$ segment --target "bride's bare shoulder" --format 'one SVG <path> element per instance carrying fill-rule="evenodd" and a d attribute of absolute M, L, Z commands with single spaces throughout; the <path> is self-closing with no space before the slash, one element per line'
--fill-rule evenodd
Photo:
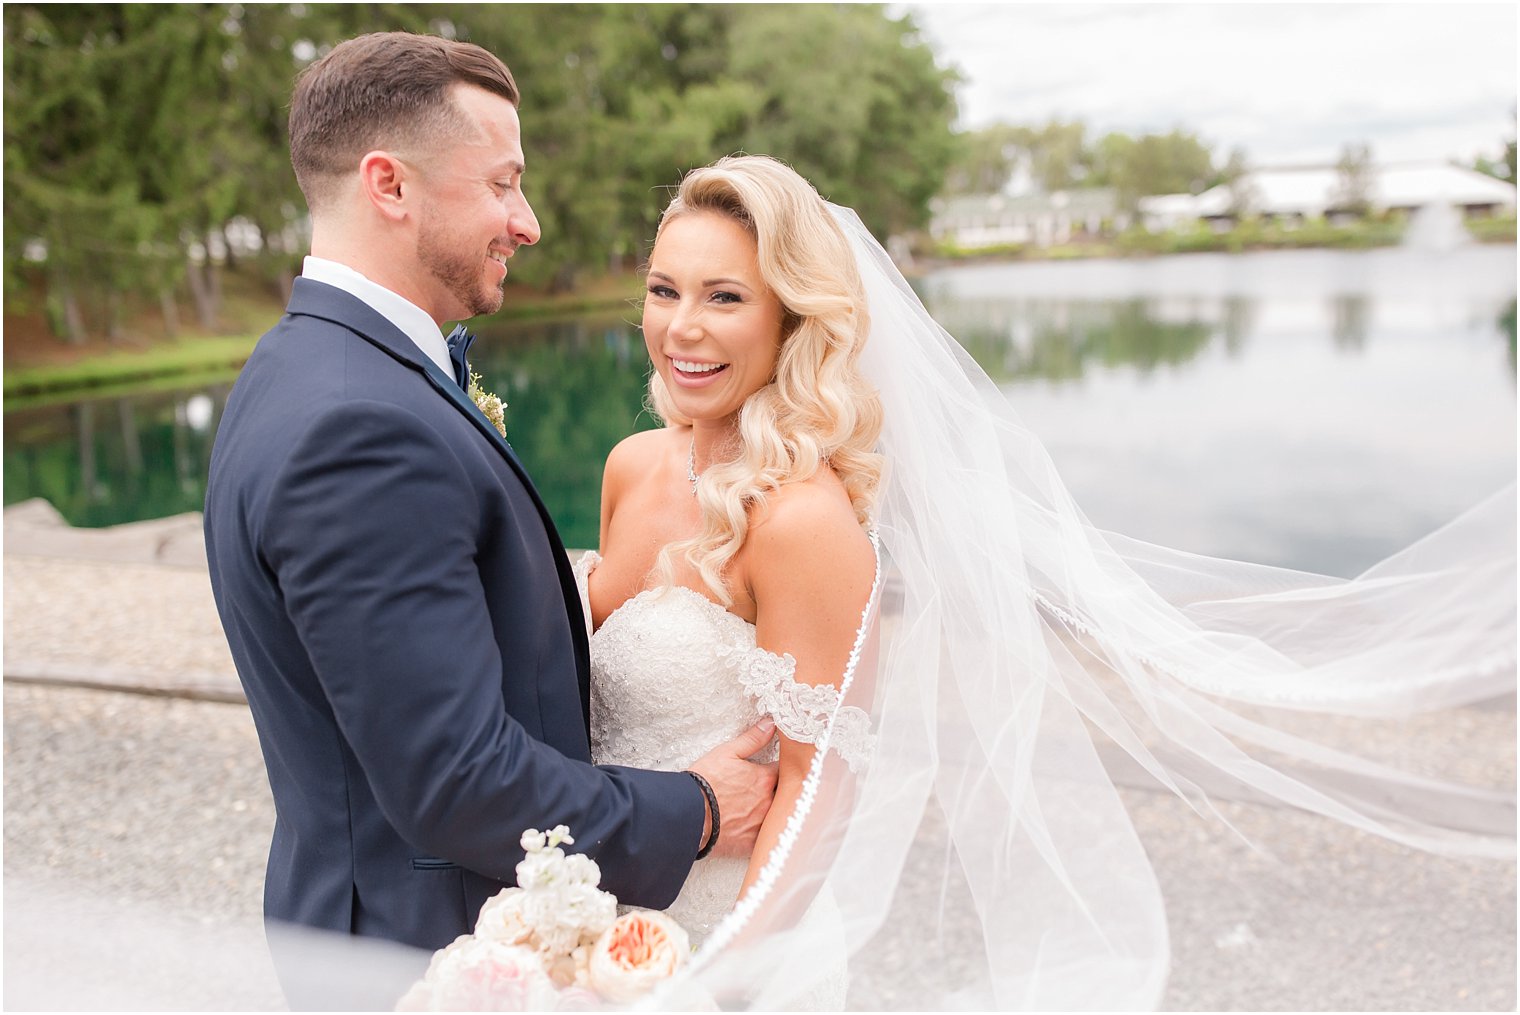
<path fill-rule="evenodd" d="M 609 454 L 604 469 L 604 485 L 610 483 L 621 485 L 637 478 L 647 476 L 679 448 L 685 448 L 689 439 L 689 428 L 664 428 L 637 432 L 621 440 Z"/>
<path fill-rule="evenodd" d="M 749 535 L 749 567 L 758 578 L 769 572 L 781 577 L 798 575 L 800 571 L 834 572 L 851 585 L 863 574 L 868 582 L 875 569 L 875 556 L 868 537 L 861 526 L 842 482 L 830 472 L 823 471 L 806 481 L 787 484 L 769 494 L 763 507 L 752 520 Z"/>

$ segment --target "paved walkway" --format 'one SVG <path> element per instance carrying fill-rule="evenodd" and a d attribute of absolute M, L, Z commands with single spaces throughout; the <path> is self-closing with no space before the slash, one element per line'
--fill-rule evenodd
<path fill-rule="evenodd" d="M 192 514 L 104 529 L 72 529 L 46 501 L 34 500 L 4 509 L 4 674 L 6 679 L 178 695 L 205 700 L 244 701 L 211 595 L 199 514 Z"/>
<path fill-rule="evenodd" d="M 4 511 L 5 1008 L 279 1008 L 282 1002 L 262 945 L 259 915 L 263 862 L 274 815 L 257 743 L 211 603 L 197 515 L 98 531 L 71 529 L 47 505 L 31 502 Z M 1314 817 L 1243 801 L 1224 801 L 1221 815 L 1260 847 L 1253 850 L 1221 823 L 1202 820 L 1174 797 L 1120 776 L 1122 791 L 1167 897 L 1174 965 L 1164 1005 L 1176 1010 L 1255 1009 L 1515 1010 L 1515 862 L 1442 859 L 1397 846 Z M 1357 747 L 1412 769 L 1498 786 L 1515 785 L 1515 717 L 1512 701 L 1362 733 Z M 905 988 L 884 969 L 854 1001 L 865 1006 L 889 1005 Z M 939 890 L 906 880 L 903 893 Z"/>

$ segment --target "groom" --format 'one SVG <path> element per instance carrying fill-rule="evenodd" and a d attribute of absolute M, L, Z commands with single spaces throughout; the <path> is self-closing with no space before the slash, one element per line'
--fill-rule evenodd
<path fill-rule="evenodd" d="M 477 46 L 393 32 L 343 42 L 303 74 L 289 112 L 292 162 L 312 216 L 312 247 L 284 318 L 260 340 L 229 399 L 211 460 L 204 530 L 216 601 L 260 737 L 277 813 L 265 888 L 266 918 L 435 949 L 470 931 L 482 902 L 514 879 L 523 830 L 565 824 L 602 869 L 602 885 L 625 903 L 660 909 L 675 899 L 699 850 L 747 856 L 770 799 L 775 771 L 746 761 L 771 735 L 761 726 L 699 760 L 687 774 L 590 765 L 587 642 L 579 596 L 555 527 L 509 445 L 464 393 L 463 349 L 446 343 L 440 324 L 499 310 L 508 259 L 540 234 L 525 196 L 516 85 L 502 61 Z M 715 794 L 720 827 L 714 830 L 703 781 Z"/>

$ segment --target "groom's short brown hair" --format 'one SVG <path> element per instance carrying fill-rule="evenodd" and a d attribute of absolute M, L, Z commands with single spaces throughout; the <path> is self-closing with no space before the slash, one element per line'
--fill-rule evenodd
<path fill-rule="evenodd" d="M 313 212 L 324 201 L 337 181 L 356 170 L 359 161 L 368 151 L 441 148 L 472 128 L 452 101 L 451 90 L 457 83 L 478 86 L 518 105 L 519 93 L 511 72 L 499 58 L 477 45 L 404 32 L 366 34 L 341 43 L 301 73 L 292 98 L 289 122 L 291 158 L 298 184 Z"/>

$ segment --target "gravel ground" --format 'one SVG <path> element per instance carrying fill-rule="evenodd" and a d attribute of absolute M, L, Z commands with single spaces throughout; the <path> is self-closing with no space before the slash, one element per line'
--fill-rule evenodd
<path fill-rule="evenodd" d="M 283 1004 L 262 944 L 259 918 L 263 863 L 273 811 L 251 719 L 241 705 L 8 682 L 5 686 L 5 1008 L 278 1009 Z M 1175 1010 L 1515 1010 L 1515 863 L 1436 858 L 1308 816 L 1242 803 L 1221 805 L 1224 817 L 1271 852 L 1257 853 L 1221 825 L 1201 821 L 1173 797 L 1132 788 L 1124 793 L 1167 897 L 1175 965 L 1163 1006 Z M 1513 714 L 1499 711 L 1473 719 L 1485 736 L 1514 736 Z M 854 998 L 862 1005 L 889 1003 L 899 987 L 886 972 L 877 993 Z"/>
<path fill-rule="evenodd" d="M 261 891 L 273 810 L 257 740 L 210 599 L 196 515 L 95 531 L 70 529 L 45 503 L 29 502 L 4 511 L 4 956 L 6 1009 L 279 1009 L 284 1006 L 262 938 Z M 1516 862 L 1441 859 L 1298 812 L 1225 798 L 1218 806 L 1223 822 L 1202 820 L 1179 800 L 1116 768 L 1116 778 L 1167 899 L 1173 963 L 1163 1005 L 1171 1010 L 1516 1010 Z M 1491 707 L 1458 710 L 1403 724 L 1358 724 L 1350 747 L 1402 769 L 1515 791 L 1515 699 Z M 882 969 L 858 982 L 851 1002 L 860 1007 L 901 1006 L 913 988 L 884 956 Z M 904 905 L 921 906 L 941 885 L 908 870 L 900 896 Z M 1348 728 L 1335 719 L 1301 717 L 1293 721 L 1314 739 L 1346 739 Z M 1492 824 L 1513 830 L 1513 806 L 1492 814 Z"/>

